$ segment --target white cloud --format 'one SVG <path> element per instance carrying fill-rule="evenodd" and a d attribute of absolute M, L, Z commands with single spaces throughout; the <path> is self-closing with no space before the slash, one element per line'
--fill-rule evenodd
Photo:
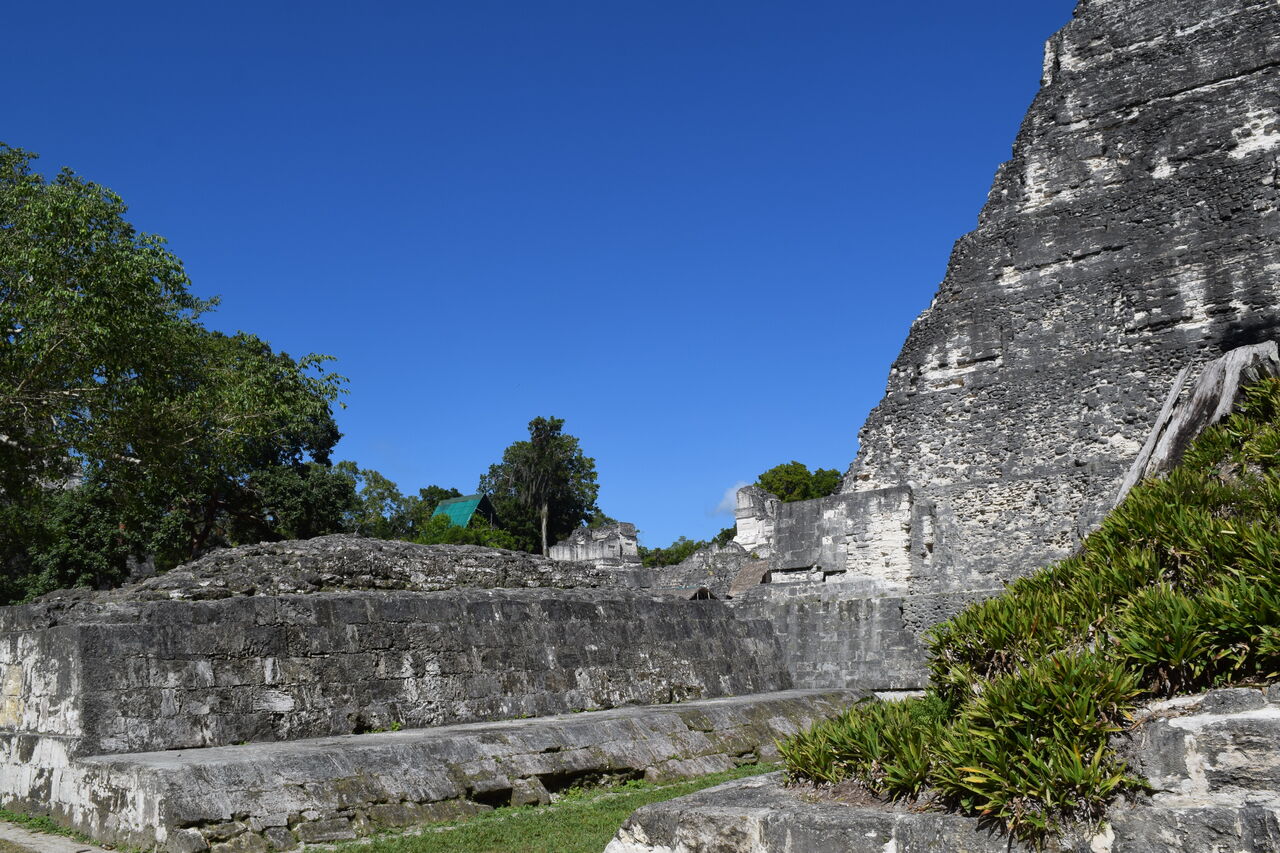
<path fill-rule="evenodd" d="M 736 496 L 739 489 L 748 485 L 749 483 L 741 481 L 726 489 L 719 503 L 711 514 L 712 516 L 732 515 L 735 511 L 737 505 L 736 500 Z"/>

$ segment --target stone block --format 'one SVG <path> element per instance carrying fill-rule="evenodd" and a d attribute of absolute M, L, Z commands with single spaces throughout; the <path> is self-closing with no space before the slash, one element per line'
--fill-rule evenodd
<path fill-rule="evenodd" d="M 285 827 L 273 826 L 265 829 L 262 834 L 270 849 L 281 851 L 292 850 L 299 846 L 299 842 L 296 836 Z"/>
<path fill-rule="evenodd" d="M 298 839 L 305 843 L 333 842 L 348 840 L 353 840 L 357 837 L 352 827 L 351 821 L 345 817 L 334 817 L 326 819 L 302 823 L 295 827 L 295 832 Z"/>
<path fill-rule="evenodd" d="M 510 800 L 510 805 L 515 806 L 538 805 L 545 805 L 551 801 L 550 795 L 539 779 L 535 777 L 516 779 L 512 784 Z"/>
<path fill-rule="evenodd" d="M 1231 714 L 1263 708 L 1267 704 L 1265 695 L 1262 690 L 1251 688 L 1233 688 L 1210 691 L 1206 694 L 1199 709 L 1201 713 L 1210 714 Z"/>
<path fill-rule="evenodd" d="M 178 829 L 169 833 L 165 847 L 172 853 L 201 853 L 209 849 L 209 844 L 204 835 L 197 830 L 188 828 L 189 829 Z"/>
<path fill-rule="evenodd" d="M 232 838 L 227 841 L 210 844 L 209 853 L 266 853 L 270 849 L 268 843 L 263 837 L 253 833 L 246 832 Z"/>

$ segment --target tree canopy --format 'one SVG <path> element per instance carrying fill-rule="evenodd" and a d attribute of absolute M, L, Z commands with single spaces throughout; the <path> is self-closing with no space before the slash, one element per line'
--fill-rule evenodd
<path fill-rule="evenodd" d="M 355 495 L 328 469 L 329 454 L 339 435 L 331 410 L 346 380 L 326 370 L 327 356 L 291 358 L 250 333 L 227 335 L 205 329 L 198 316 L 216 303 L 195 298 L 181 263 L 157 236 L 138 232 L 125 218 L 126 207 L 118 195 L 65 169 L 50 181 L 33 171 L 34 154 L 0 144 L 0 563 L 5 569 L 1 594 L 10 599 L 73 583 L 106 584 L 122 577 L 129 557 L 153 556 L 162 563 L 188 558 L 215 544 L 327 532 L 342 519 Z"/>
<path fill-rule="evenodd" d="M 837 493 L 841 483 L 841 475 L 836 469 L 817 469 L 812 472 L 803 464 L 797 461 L 793 461 L 773 467 L 759 476 L 756 485 L 786 502 L 809 500 L 825 497 Z"/>
<path fill-rule="evenodd" d="M 596 505 L 598 489 L 594 459 L 584 454 L 576 437 L 563 432 L 564 419 L 538 417 L 528 422 L 529 440 L 513 442 L 504 452 L 501 462 L 494 464 L 480 480 L 479 490 L 490 494 L 502 526 L 529 550 L 539 549 L 546 556 L 550 544 L 562 538 L 584 523 L 588 523 L 599 511 Z"/>

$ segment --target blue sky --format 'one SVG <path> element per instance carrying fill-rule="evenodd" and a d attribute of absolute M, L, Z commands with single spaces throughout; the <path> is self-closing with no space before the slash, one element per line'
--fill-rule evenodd
<path fill-rule="evenodd" d="M 451 0 L 447 2 L 26 3 L 7 7 L 2 141 L 40 153 L 42 171 L 66 165 L 122 194 L 138 227 L 167 236 L 201 296 L 223 297 L 210 327 L 253 331 L 289 353 L 328 352 L 350 381 L 338 455 L 377 469 L 411 492 L 431 483 L 467 490 L 536 415 L 560 416 L 597 463 L 604 511 L 639 525 L 644 543 L 663 546 L 680 534 L 705 538 L 733 521 L 717 510 L 727 489 L 789 459 L 844 470 L 857 452 L 856 432 L 878 399 L 910 323 L 934 295 L 954 240 L 970 229 L 1038 85 L 1043 41 L 1069 19 L 1075 0 L 973 0 L 967 3 L 761 2 L 757 0 Z"/>

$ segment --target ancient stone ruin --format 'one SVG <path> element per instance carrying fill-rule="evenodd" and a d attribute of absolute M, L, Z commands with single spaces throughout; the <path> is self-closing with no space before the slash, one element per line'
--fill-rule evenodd
<path fill-rule="evenodd" d="M 794 580 L 755 587 L 732 601 L 736 613 L 772 622 L 797 686 L 922 687 L 920 632 L 968 602 L 1071 552 L 1138 477 L 1166 470 L 1191 435 L 1233 403 L 1239 378 L 1275 373 L 1280 317 L 1280 3 L 1260 0 L 1080 0 L 1073 20 L 1046 46 L 1043 84 L 973 231 L 958 242 L 934 303 L 916 320 L 889 377 L 887 394 L 860 432 L 860 450 L 837 496 L 790 505 L 752 488 L 739 493 L 737 542 L 769 559 L 771 577 Z M 1273 694 L 1210 695 L 1149 726 L 1137 761 L 1169 794 L 1113 816 L 1109 830 L 1077 848 L 1095 851 L 1278 850 L 1276 755 L 1280 753 Z M 653 853 L 675 849 L 804 853 L 822 851 L 1015 850 L 968 818 L 807 804 L 766 778 L 643 810 L 620 832 L 609 853 Z"/>
<path fill-rule="evenodd" d="M 1176 385 L 1183 392 L 1205 363 L 1231 350 L 1280 338 L 1280 7 L 1257 0 L 1082 0 L 1072 21 L 1046 47 L 1042 88 L 1025 119 L 1010 160 L 1000 168 L 976 230 L 957 241 L 947 274 L 931 306 L 915 321 L 889 376 L 886 395 L 860 431 L 860 450 L 836 496 L 790 505 L 752 488 L 738 494 L 738 543 L 768 558 L 774 579 L 791 574 L 805 583 L 769 584 L 737 599 L 738 611 L 778 625 L 798 686 L 922 687 L 918 633 L 974 599 L 996 593 L 1004 582 L 1070 554 L 1114 503 Z"/>
<path fill-rule="evenodd" d="M 227 550 L 157 578 L 111 592 L 71 591 L 0 611 L 0 749 L 0 793 L 8 807 L 49 815 L 101 841 L 176 850 L 288 848 L 300 842 L 333 840 L 503 804 L 537 802 L 582 780 L 691 775 L 727 768 L 772 752 L 774 739 L 831 712 L 857 694 L 846 691 L 794 691 L 768 624 L 738 619 L 719 601 L 692 601 L 633 588 L 628 574 L 475 546 L 422 546 L 337 536 Z"/>
<path fill-rule="evenodd" d="M 538 803 L 580 780 L 693 775 L 768 756 L 774 741 L 864 694 L 923 687 L 921 631 L 1013 578 L 1069 554 L 1136 476 L 1160 470 L 1249 370 L 1273 370 L 1280 320 L 1280 6 L 1275 0 L 1081 0 L 1072 22 L 1048 42 L 1042 87 L 972 233 L 959 240 L 937 298 L 912 327 L 838 495 L 790 505 L 754 488 L 739 493 L 737 543 L 657 573 L 636 565 L 633 528 L 579 532 L 549 559 L 463 546 L 416 546 L 339 537 L 234 549 L 112 593 L 70 591 L 0 612 L 0 800 L 12 808 L 48 815 L 101 841 L 192 853 L 285 849 L 512 803 Z M 1117 817 L 1111 838 L 1091 841 L 1092 850 L 1275 850 L 1275 695 L 1208 697 L 1177 721 L 1154 717 L 1144 766 L 1182 797 Z M 963 819 L 800 804 L 765 778 L 641 812 L 623 828 L 611 851 L 996 850 Z M 1224 770 L 1218 752 L 1245 757 Z M 1204 365 L 1249 346 L 1210 371 Z"/>
<path fill-rule="evenodd" d="M 599 528 L 580 528 L 550 548 L 549 555 L 553 560 L 584 562 L 592 563 L 598 567 L 638 567 L 640 563 L 638 533 L 635 525 L 628 523 L 618 523 Z"/>

